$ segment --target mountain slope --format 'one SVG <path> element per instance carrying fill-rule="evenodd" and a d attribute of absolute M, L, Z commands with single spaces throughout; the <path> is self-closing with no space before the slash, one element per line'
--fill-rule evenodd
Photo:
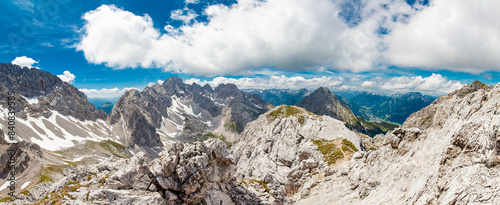
<path fill-rule="evenodd" d="M 131 90 L 124 94 L 115 105 L 109 117 L 110 124 L 115 127 L 124 129 L 122 142 L 129 145 L 134 144 L 149 147 L 162 146 L 162 142 L 166 143 L 171 139 L 183 141 L 199 140 L 205 131 L 214 130 L 221 133 L 241 132 L 246 124 L 268 110 L 268 104 L 257 96 L 242 92 L 233 84 L 221 84 L 213 90 L 208 84 L 202 87 L 196 84 L 189 85 L 182 82 L 181 78 L 171 77 L 164 81 L 161 85 L 157 83 L 150 87 L 146 87 L 143 91 Z"/>
<path fill-rule="evenodd" d="M 428 96 L 424 96 L 418 92 L 411 92 L 404 94 L 399 94 L 388 96 L 373 94 L 364 92 L 350 99 L 348 103 L 347 103 L 356 115 L 361 116 L 368 120 L 379 120 L 393 122 L 400 124 L 404 122 L 409 115 L 429 105 L 434 99 Z"/>
<path fill-rule="evenodd" d="M 498 135 L 500 128 L 500 108 L 498 104 L 500 100 L 500 85 L 488 86 L 477 81 L 435 101 L 430 105 L 410 116 L 404 123 L 403 127 L 385 135 L 384 146 L 375 151 L 361 152 L 354 159 L 344 166 L 338 168 L 336 173 L 329 178 L 319 182 L 317 186 L 311 189 L 308 196 L 298 200 L 297 204 L 322 203 L 391 204 L 500 204 L 500 168 L 500 145 Z"/>
<path fill-rule="evenodd" d="M 254 121 L 249 123 L 238 142 L 232 146 L 232 152 L 238 160 L 236 167 L 236 177 L 244 181 L 246 185 L 252 185 L 254 181 L 263 184 L 268 188 L 264 202 L 274 204 L 287 203 L 291 202 L 286 197 L 294 194 L 305 188 L 310 186 L 311 174 L 337 163 L 348 160 L 355 151 L 364 149 L 360 136 L 345 127 L 343 122 L 328 116 L 319 116 L 309 112 L 302 108 L 295 106 L 279 106 L 267 112 Z M 336 151 L 335 155 L 323 155 L 322 153 L 329 150 Z M 255 184 L 258 190 L 259 185 Z"/>
<path fill-rule="evenodd" d="M 246 91 L 252 94 L 256 94 L 265 101 L 270 103 L 274 106 L 285 105 L 295 105 L 308 95 L 311 93 L 306 89 L 295 90 L 287 89 L 253 89 Z"/>
<path fill-rule="evenodd" d="M 375 122 L 370 122 L 361 117 L 357 117 L 346 104 L 345 104 L 334 94 L 327 88 L 321 87 L 316 90 L 311 94 L 306 97 L 300 102 L 297 105 L 304 108 L 309 111 L 315 114 L 320 115 L 326 115 L 332 117 L 336 119 L 344 122 L 346 126 L 353 130 L 366 134 L 373 137 L 377 134 L 382 134 L 398 126 L 389 123 L 383 122 L 379 123 Z"/>

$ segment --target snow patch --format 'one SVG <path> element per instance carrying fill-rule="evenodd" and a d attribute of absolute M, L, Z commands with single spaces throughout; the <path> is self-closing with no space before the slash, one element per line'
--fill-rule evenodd
<path fill-rule="evenodd" d="M 28 181 L 22 184 L 24 185 L 21 186 L 21 190 L 26 188 L 31 182 L 32 181 Z"/>

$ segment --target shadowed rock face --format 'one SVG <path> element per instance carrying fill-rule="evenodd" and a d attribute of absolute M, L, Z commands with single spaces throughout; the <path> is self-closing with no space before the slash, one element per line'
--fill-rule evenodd
<path fill-rule="evenodd" d="M 321 87 L 314 91 L 313 93 L 306 97 L 300 102 L 296 105 L 304 108 L 309 111 L 319 115 L 326 115 L 342 121 L 348 123 L 355 121 L 356 117 L 348 107 L 338 99 L 336 95 L 330 92 L 328 88 Z"/>
<path fill-rule="evenodd" d="M 161 140 L 155 130 L 162 128 L 163 119 L 177 120 L 177 124 L 185 125 L 187 121 L 197 121 L 211 122 L 216 118 L 221 119 L 223 115 L 230 114 L 229 120 L 242 126 L 255 119 L 268 109 L 267 104 L 257 96 L 242 92 L 235 85 L 229 84 L 222 84 L 213 90 L 208 84 L 202 87 L 196 84 L 189 85 L 182 82 L 181 78 L 175 77 L 170 77 L 161 84 L 156 84 L 150 87 L 146 87 L 143 91 L 133 90 L 126 92 L 115 105 L 110 115 L 109 120 L 111 125 L 124 121 L 126 128 L 130 131 L 132 140 L 130 141 L 141 146 L 161 146 Z M 222 110 L 229 110 L 230 112 L 222 113 Z M 200 133 L 186 133 L 195 135 Z M 220 123 L 216 120 L 213 124 Z M 194 116 L 192 112 L 197 112 Z M 182 113 L 178 111 L 182 109 Z"/>
<path fill-rule="evenodd" d="M 0 102 L 5 108 L 7 105 L 7 92 L 13 91 L 17 94 L 16 98 L 17 104 L 17 116 L 25 118 L 27 113 L 30 113 L 32 116 L 49 115 L 51 110 L 57 111 L 64 115 L 70 115 L 81 120 L 87 120 L 106 119 L 105 111 L 97 110 L 95 106 L 89 103 L 85 95 L 76 88 L 61 80 L 56 76 L 44 71 L 37 69 L 22 68 L 16 65 L 8 63 L 2 63 L 0 66 Z M 30 104 L 24 98 L 36 99 L 39 102 Z"/>

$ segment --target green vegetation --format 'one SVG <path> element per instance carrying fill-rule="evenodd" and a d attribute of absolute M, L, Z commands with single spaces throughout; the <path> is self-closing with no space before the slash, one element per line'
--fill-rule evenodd
<path fill-rule="evenodd" d="M 226 140 L 227 139 L 223 136 L 225 135 L 219 134 L 215 134 L 211 132 L 208 132 L 203 135 L 203 139 L 218 139 L 224 142 L 228 148 L 232 146 L 232 143 Z"/>
<path fill-rule="evenodd" d="M 270 189 L 268 188 L 267 183 L 266 184 L 263 180 L 251 179 L 248 181 L 251 183 L 257 183 L 261 185 L 265 190 L 266 192 L 270 193 Z"/>
<path fill-rule="evenodd" d="M 54 180 L 49 177 L 45 175 L 41 175 L 39 182 L 37 184 L 45 182 L 54 182 L 52 181 Z"/>
<path fill-rule="evenodd" d="M 294 106 L 281 106 L 281 107 L 274 111 L 268 114 L 268 119 L 272 121 L 279 118 L 280 119 L 286 118 L 291 116 L 295 116 L 298 120 L 300 124 L 304 124 L 305 122 L 305 118 L 304 114 L 311 115 L 312 115 L 312 113 L 303 111 Z"/>
<path fill-rule="evenodd" d="M 29 195 L 27 194 L 31 193 L 27 190 L 25 190 L 19 193 L 20 194 L 25 195 Z"/>
<path fill-rule="evenodd" d="M 243 130 L 243 126 L 239 123 L 232 121 L 225 123 L 224 126 L 226 130 L 236 133 L 241 133 Z"/>
<path fill-rule="evenodd" d="M 311 140 L 318 148 L 318 149 L 323 155 L 324 159 L 329 165 L 334 164 L 337 160 L 341 159 L 345 156 L 344 155 L 340 149 L 334 144 L 334 140 L 328 140 L 321 139 L 317 140 Z"/>
<path fill-rule="evenodd" d="M 102 178 L 100 179 L 102 180 L 100 180 L 103 185 L 106 181 L 108 177 L 109 179 L 109 176 L 111 176 L 111 174 L 106 174 L 106 176 Z"/>
<path fill-rule="evenodd" d="M 85 142 L 85 146 L 90 149 L 96 149 L 101 148 L 107 151 L 111 154 L 118 157 L 123 158 L 129 158 L 128 154 L 126 152 L 126 148 L 122 145 L 116 142 L 110 140 L 107 140 L 98 142 L 93 141 L 89 141 Z"/>
<path fill-rule="evenodd" d="M 89 187 L 89 185 L 85 185 L 85 186 L 78 184 L 81 182 L 79 181 L 69 181 L 60 191 L 51 193 L 46 196 L 45 197 L 45 198 L 35 203 L 35 205 L 50 204 L 62 204 L 62 201 L 67 198 L 72 199 L 70 200 L 75 200 L 75 198 L 69 195 L 69 192 L 75 192 L 81 187 Z"/>
<path fill-rule="evenodd" d="M 353 144 L 353 143 L 345 139 L 343 139 L 342 142 L 342 150 L 346 152 L 346 151 L 350 151 L 357 152 L 358 150 Z"/>
<path fill-rule="evenodd" d="M 10 202 L 14 201 L 14 198 L 10 196 L 8 197 L 7 197 L 0 199 L 0 202 Z"/>

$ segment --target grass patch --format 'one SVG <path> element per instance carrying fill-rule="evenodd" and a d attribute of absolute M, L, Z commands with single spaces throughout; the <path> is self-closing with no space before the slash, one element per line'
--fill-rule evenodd
<path fill-rule="evenodd" d="M 343 139 L 342 142 L 342 150 L 345 151 L 349 151 L 349 149 L 353 151 L 354 152 L 360 151 L 353 145 L 354 144 L 346 139 Z"/>
<path fill-rule="evenodd" d="M 269 120 L 273 121 L 277 119 L 281 119 L 286 118 L 291 116 L 295 116 L 298 119 L 299 123 L 303 125 L 305 122 L 305 118 L 304 114 L 312 115 L 311 114 L 313 113 L 308 112 L 304 112 L 304 111 L 297 108 L 298 107 L 290 106 L 281 106 L 281 107 L 274 111 L 268 114 L 268 116 L 267 116 Z"/>
<path fill-rule="evenodd" d="M 49 177 L 45 175 L 41 175 L 39 182 L 37 184 L 45 182 L 54 182 L 52 181 L 54 180 Z"/>
<path fill-rule="evenodd" d="M 270 193 L 270 189 L 268 188 L 267 183 L 266 184 L 263 180 L 251 179 L 248 181 L 251 183 L 257 183 L 262 186 L 265 190 L 266 192 Z"/>
<path fill-rule="evenodd" d="M 224 128 L 229 131 L 236 133 L 241 133 L 243 131 L 243 127 L 240 123 L 232 121 L 228 122 L 227 121 L 224 125 Z"/>
<path fill-rule="evenodd" d="M 75 200 L 75 198 L 69 195 L 69 192 L 75 192 L 81 187 L 89 187 L 89 185 L 85 185 L 85 186 L 78 184 L 81 182 L 79 181 L 69 181 L 62 189 L 56 192 L 50 193 L 49 194 L 45 196 L 45 198 L 41 200 L 36 203 L 34 203 L 35 205 L 50 204 L 62 204 L 63 200 L 67 199 L 68 198 L 72 200 Z"/>
<path fill-rule="evenodd" d="M 10 196 L 8 197 L 7 197 L 0 199 L 0 202 L 10 202 L 14 201 L 14 198 Z"/>
<path fill-rule="evenodd" d="M 221 134 L 215 134 L 211 132 L 208 132 L 203 135 L 203 139 L 218 139 L 224 142 L 228 148 L 232 146 L 232 143 L 226 140 L 225 136 Z"/>
<path fill-rule="evenodd" d="M 106 176 L 102 178 L 100 179 L 102 180 L 100 180 L 102 184 L 105 184 L 106 181 L 108 177 L 109 178 L 110 175 L 111 177 L 111 174 L 106 174 Z"/>
<path fill-rule="evenodd" d="M 329 140 L 320 139 L 316 140 L 311 140 L 318 148 L 318 149 L 322 154 L 324 158 L 324 162 L 325 160 L 329 165 L 334 164 L 337 160 L 341 159 L 345 156 L 344 155 L 340 149 L 335 145 L 333 140 Z"/>
<path fill-rule="evenodd" d="M 27 194 L 31 193 L 27 190 L 25 190 L 19 193 L 20 194 L 25 195 L 29 195 Z"/>

